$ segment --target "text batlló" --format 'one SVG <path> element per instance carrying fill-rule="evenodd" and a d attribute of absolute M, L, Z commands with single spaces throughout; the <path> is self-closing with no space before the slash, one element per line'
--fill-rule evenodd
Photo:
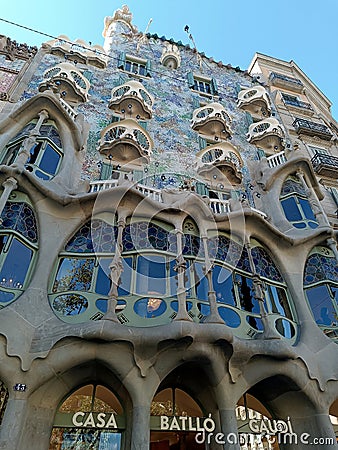
<path fill-rule="evenodd" d="M 163 430 L 189 431 L 205 431 L 209 433 L 214 431 L 216 427 L 214 420 L 211 418 L 210 414 L 209 417 L 205 418 L 194 417 L 180 416 L 160 416 L 160 429 Z"/>
<path fill-rule="evenodd" d="M 74 426 L 79 427 L 102 428 L 111 428 L 118 429 L 114 413 L 106 413 L 100 412 L 102 413 L 93 414 L 92 412 L 88 413 L 82 412 L 76 412 L 72 417 L 72 422 Z"/>

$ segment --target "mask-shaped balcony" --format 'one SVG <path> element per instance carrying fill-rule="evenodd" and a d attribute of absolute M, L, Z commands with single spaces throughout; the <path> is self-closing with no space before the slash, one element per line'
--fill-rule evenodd
<path fill-rule="evenodd" d="M 263 86 L 256 86 L 241 90 L 238 94 L 238 107 L 251 114 L 252 117 L 260 120 L 271 116 L 271 107 L 269 98 L 267 92 Z"/>
<path fill-rule="evenodd" d="M 277 119 L 271 117 L 250 125 L 248 135 L 247 133 L 247 138 L 250 143 L 262 149 L 269 154 L 280 152 L 284 150 L 285 144 L 284 140 L 285 138 L 285 132 L 283 126 L 279 123 Z"/>
<path fill-rule="evenodd" d="M 146 163 L 148 165 L 153 146 L 153 141 L 147 132 L 133 119 L 127 119 L 111 124 L 101 131 L 101 136 L 99 144 L 99 152 L 104 155 L 109 159 L 112 160 L 114 164 L 122 166 L 139 167 Z"/>
<path fill-rule="evenodd" d="M 90 84 L 86 77 L 71 63 L 61 63 L 45 71 L 44 76 L 44 81 L 39 86 L 39 91 L 43 92 L 48 89 L 51 89 L 55 92 L 59 93 L 61 96 L 67 103 L 74 104 L 87 101 Z"/>
<path fill-rule="evenodd" d="M 152 108 L 154 101 L 153 97 L 148 93 L 144 86 L 140 82 L 132 80 L 127 82 L 124 84 L 113 89 L 111 94 L 111 98 L 109 104 L 109 108 L 119 112 L 127 117 L 139 119 L 150 119 L 152 114 Z"/>
<path fill-rule="evenodd" d="M 56 39 L 52 40 L 45 43 L 44 46 L 50 49 L 50 53 L 64 58 L 70 61 L 76 61 L 76 63 L 89 64 L 101 68 L 105 68 L 107 65 L 107 56 L 102 46 L 98 45 L 90 46 L 85 41 L 78 39 L 73 42 L 65 35 L 61 35 Z"/>
<path fill-rule="evenodd" d="M 170 69 L 176 69 L 180 67 L 181 59 L 180 52 L 176 44 L 167 43 L 164 48 L 161 57 L 160 61 L 162 65 Z"/>
<path fill-rule="evenodd" d="M 240 184 L 242 180 L 242 170 L 243 162 L 236 148 L 228 142 L 221 142 L 221 143 L 209 146 L 197 153 L 198 160 L 197 165 L 197 170 L 199 175 L 204 177 L 205 180 L 211 185 L 223 184 L 227 185 L 230 183 L 231 185 Z"/>
<path fill-rule="evenodd" d="M 231 137 L 232 131 L 230 127 L 231 119 L 230 117 L 221 104 L 215 102 L 194 110 L 191 125 L 194 130 L 204 135 L 211 136 L 217 140 L 217 138 L 220 140 L 224 140 Z"/>

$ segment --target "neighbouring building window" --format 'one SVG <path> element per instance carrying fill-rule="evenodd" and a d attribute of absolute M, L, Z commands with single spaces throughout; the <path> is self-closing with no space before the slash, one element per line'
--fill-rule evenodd
<path fill-rule="evenodd" d="M 332 251 L 326 247 L 318 246 L 312 250 L 307 260 L 304 273 L 304 285 L 305 293 L 315 320 L 319 327 L 323 329 L 324 333 L 338 341 L 338 263 Z"/>
<path fill-rule="evenodd" d="M 289 176 L 283 184 L 280 196 L 280 202 L 286 218 L 294 227 L 300 229 L 309 228 L 314 229 L 318 227 L 318 222 L 315 216 L 308 198 L 302 181 L 296 176 Z"/>
<path fill-rule="evenodd" d="M 6 306 L 15 300 L 25 289 L 29 280 L 37 251 L 38 237 L 37 224 L 34 212 L 31 206 L 25 202 L 25 195 L 14 190 L 16 201 L 8 201 L 6 204 L 1 216 L 2 222 L 0 225 L 0 309 Z"/>

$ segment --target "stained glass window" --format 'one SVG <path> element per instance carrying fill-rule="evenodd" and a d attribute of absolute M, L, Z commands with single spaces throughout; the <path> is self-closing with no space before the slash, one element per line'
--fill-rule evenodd
<path fill-rule="evenodd" d="M 1 215 L 2 222 L 0 224 L 0 230 L 8 229 L 9 230 L 14 230 L 18 232 L 29 240 L 33 243 L 37 243 L 38 239 L 37 229 L 37 225 L 34 213 L 32 209 L 27 203 L 21 202 L 7 202 L 3 211 Z"/>
<path fill-rule="evenodd" d="M 67 252 L 86 253 L 112 253 L 115 251 L 115 247 L 117 234 L 117 227 L 109 224 L 99 219 L 94 219 L 91 221 L 87 221 L 67 243 L 65 249 Z"/>
<path fill-rule="evenodd" d="M 126 226 L 123 235 L 123 251 L 125 252 L 146 249 L 151 249 L 163 251 L 173 251 L 176 247 L 175 236 L 157 224 L 145 222 L 139 222 L 135 223 L 132 223 Z"/>

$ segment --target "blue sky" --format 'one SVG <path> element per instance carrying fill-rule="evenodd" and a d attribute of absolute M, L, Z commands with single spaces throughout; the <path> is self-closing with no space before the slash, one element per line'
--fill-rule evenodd
<path fill-rule="evenodd" d="M 170 0 L 166 2 L 155 0 L 130 0 L 125 2 L 116 0 L 84 0 L 80 2 L 61 0 L 50 2 L 43 0 L 11 0 L 1 0 L 0 17 L 55 36 L 65 34 L 71 39 L 81 38 L 94 44 L 103 44 L 102 30 L 104 17 L 110 15 L 124 3 L 128 4 L 134 16 L 133 22 L 140 31 L 144 31 L 150 18 L 154 19 L 149 32 L 187 43 L 189 38 L 183 29 L 187 23 L 197 45 L 198 50 L 223 62 L 246 70 L 256 51 L 285 60 L 294 60 L 298 65 L 333 103 L 332 110 L 333 115 L 338 121 L 338 92 L 337 85 L 338 63 L 338 33 L 337 28 L 338 0 L 282 0 L 278 1 L 266 0 L 255 1 L 249 0 L 216 0 L 203 3 L 201 0 Z M 48 38 L 0 21 L 0 34 L 5 34 L 18 41 L 33 45 L 39 45 Z"/>

